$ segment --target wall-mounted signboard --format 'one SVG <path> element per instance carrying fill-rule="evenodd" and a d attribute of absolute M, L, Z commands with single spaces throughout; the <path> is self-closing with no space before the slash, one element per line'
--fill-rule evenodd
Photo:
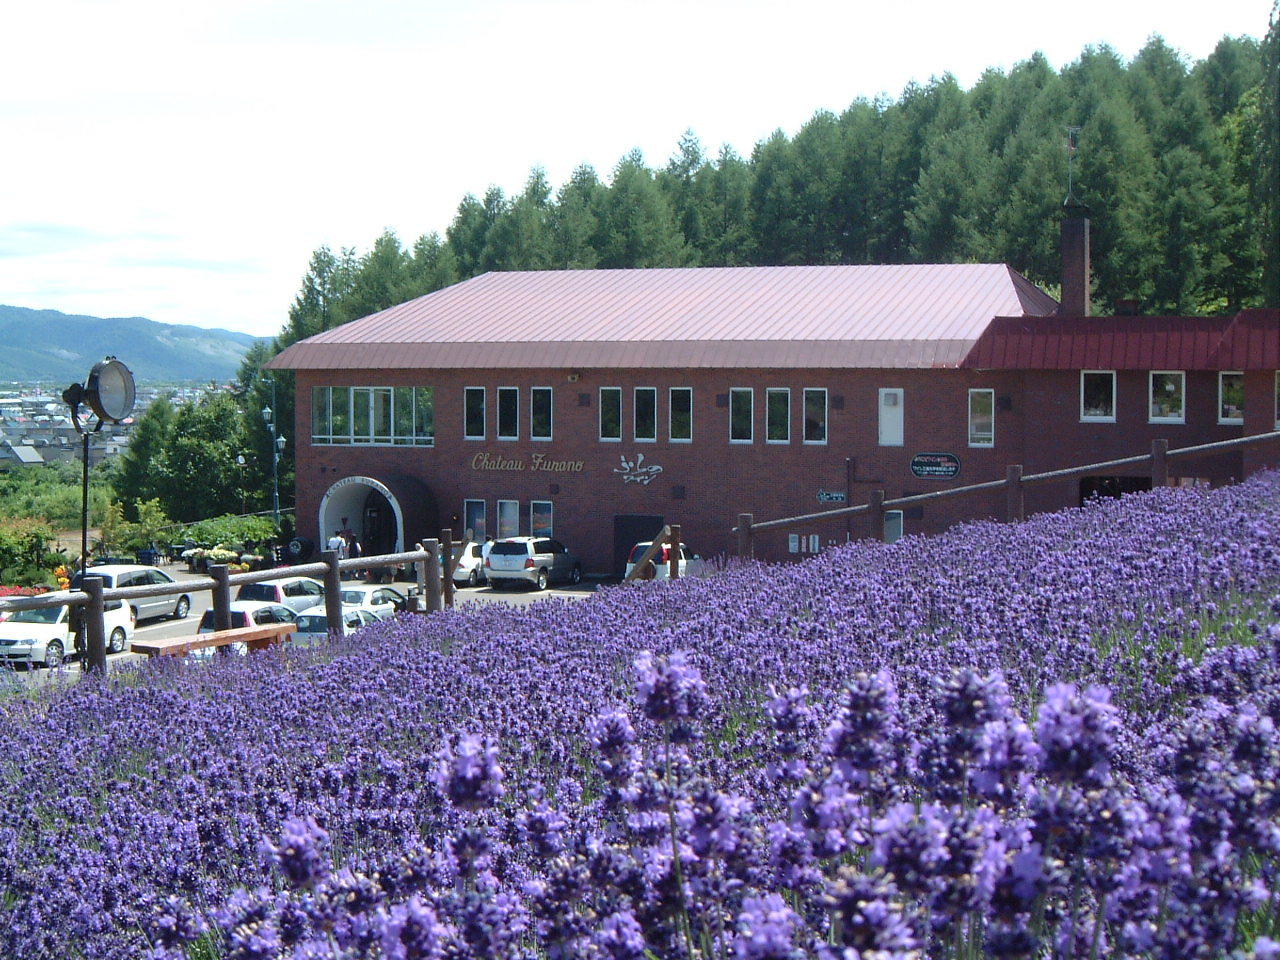
<path fill-rule="evenodd" d="M 920 453 L 913 456 L 910 465 L 910 470 L 915 477 L 923 479 L 949 480 L 957 477 L 961 469 L 960 459 L 952 453 Z"/>

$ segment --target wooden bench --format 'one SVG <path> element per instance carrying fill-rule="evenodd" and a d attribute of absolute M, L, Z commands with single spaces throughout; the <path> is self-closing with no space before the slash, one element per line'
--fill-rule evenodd
<path fill-rule="evenodd" d="M 289 641 L 297 628 L 296 623 L 270 623 L 180 637 L 135 641 L 131 642 L 131 652 L 144 653 L 151 657 L 166 655 L 184 656 L 194 650 L 243 643 L 252 651 L 266 649 L 273 645 Z"/>

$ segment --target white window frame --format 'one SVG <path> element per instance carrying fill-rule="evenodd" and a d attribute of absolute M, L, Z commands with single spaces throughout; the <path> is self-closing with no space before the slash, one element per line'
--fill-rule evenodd
<path fill-rule="evenodd" d="M 1116 422 L 1116 411 L 1117 407 L 1116 392 L 1116 372 L 1112 370 L 1082 370 L 1080 377 L 1080 422 L 1112 423 Z M 1111 384 L 1111 415 L 1090 414 L 1086 412 L 1085 403 L 1085 379 L 1092 376 L 1108 376 Z"/>
<path fill-rule="evenodd" d="M 878 388 L 878 446 L 900 447 L 905 445 L 905 390 L 901 388 Z M 890 415 L 885 412 L 894 409 L 898 411 L 895 415 Z M 890 396 L 894 396 L 894 403 L 887 402 Z M 895 427 L 896 431 L 889 431 L 889 427 Z M 891 433 L 897 433 L 896 440 Z"/>
<path fill-rule="evenodd" d="M 904 521 L 904 510 L 886 510 L 884 514 L 884 543 L 888 544 L 896 542 L 904 535 L 903 525 Z"/>
<path fill-rule="evenodd" d="M 464 390 L 464 440 L 485 440 L 487 431 L 487 389 L 482 386 L 466 386 Z M 480 434 L 472 434 L 468 432 L 468 416 L 470 408 L 470 397 L 477 392 L 480 399 L 480 417 L 482 429 Z"/>
<path fill-rule="evenodd" d="M 638 443 L 656 443 L 658 431 L 658 392 L 656 387 L 634 387 L 633 392 L 633 440 Z M 653 415 L 651 436 L 642 436 L 639 429 L 640 401 L 641 394 L 646 394 L 652 398 L 652 409 Z"/>
<path fill-rule="evenodd" d="M 804 388 L 803 395 L 803 405 L 802 414 L 803 422 L 802 443 L 808 445 L 824 445 L 828 444 L 829 428 L 829 407 L 828 392 L 826 388 Z M 822 438 L 814 440 L 808 439 L 807 422 L 808 424 L 807 412 L 809 408 L 809 395 L 821 393 L 823 414 L 822 423 Z"/>
<path fill-rule="evenodd" d="M 1218 379 L 1218 423 L 1222 425 L 1242 425 L 1244 421 L 1244 375 L 1242 371 L 1220 371 Z M 1241 402 L 1238 416 L 1225 416 L 1225 377 L 1240 377 L 1240 398 Z"/>
<path fill-rule="evenodd" d="M 599 407 L 598 423 L 599 441 L 604 442 L 622 442 L 622 416 L 623 412 L 622 397 L 622 387 L 599 387 L 598 403 Z M 618 405 L 618 436 L 607 436 L 603 434 L 604 398 L 606 392 L 616 394 Z"/>
<path fill-rule="evenodd" d="M 530 388 L 530 439 L 534 441 L 545 442 L 553 440 L 554 432 L 554 391 L 552 387 L 535 386 Z M 535 432 L 537 397 L 541 394 L 545 394 L 548 408 L 548 429 L 546 434 L 542 435 Z"/>
<path fill-rule="evenodd" d="M 729 443 L 734 444 L 752 444 L 754 440 L 754 388 L 732 387 L 729 392 L 728 423 Z M 735 395 L 745 395 L 747 399 L 749 416 L 748 421 L 749 435 L 744 438 L 734 438 L 734 403 Z"/>
<path fill-rule="evenodd" d="M 1154 370 L 1149 372 L 1148 383 L 1148 411 L 1150 423 L 1162 423 L 1181 424 L 1186 422 L 1186 376 L 1185 371 L 1177 370 Z M 1179 393 L 1181 398 L 1180 413 L 1175 416 L 1155 416 L 1155 385 L 1157 377 L 1177 377 L 1180 383 Z"/>
<path fill-rule="evenodd" d="M 995 444 L 995 394 L 993 388 L 971 388 L 968 392 L 968 446 L 972 448 L 993 448 Z M 975 394 L 985 394 L 989 396 L 990 404 L 990 425 L 989 432 L 984 436 L 975 431 L 974 400 Z"/>
<path fill-rule="evenodd" d="M 766 427 L 765 440 L 767 444 L 784 445 L 791 443 L 790 420 L 791 415 L 790 396 L 791 392 L 789 388 L 766 387 Z M 783 424 L 785 431 L 785 437 L 781 439 L 773 439 L 770 435 L 770 428 L 773 424 L 771 413 L 771 405 L 770 401 L 772 397 L 780 394 L 786 397 L 786 412 Z"/>
<path fill-rule="evenodd" d="M 518 441 L 520 437 L 519 425 L 520 421 L 520 388 L 512 386 L 498 386 L 497 391 L 496 420 L 495 427 L 495 438 L 499 441 Z M 515 433 L 507 434 L 503 433 L 502 403 L 504 394 L 515 396 L 515 409 L 510 419 Z"/>
<path fill-rule="evenodd" d="M 693 387 L 670 387 L 669 391 L 668 428 L 668 439 L 670 443 L 693 443 Z M 675 395 L 680 392 L 687 393 L 689 404 L 689 437 L 674 437 L 674 425 L 673 420 L 675 408 Z"/>

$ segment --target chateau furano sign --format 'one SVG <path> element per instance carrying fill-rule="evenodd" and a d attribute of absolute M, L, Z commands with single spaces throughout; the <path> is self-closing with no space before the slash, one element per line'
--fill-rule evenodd
<path fill-rule="evenodd" d="M 579 473 L 584 470 L 585 462 L 581 460 L 553 460 L 540 453 L 533 453 L 527 457 L 495 455 L 485 452 L 475 454 L 471 462 L 471 467 L 474 471 Z"/>

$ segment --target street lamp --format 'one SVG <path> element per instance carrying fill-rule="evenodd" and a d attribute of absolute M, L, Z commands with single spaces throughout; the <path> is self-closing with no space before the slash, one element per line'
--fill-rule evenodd
<path fill-rule="evenodd" d="M 276 425 L 274 419 L 274 412 L 271 407 L 263 407 L 262 415 L 272 437 L 273 492 L 272 502 L 273 517 L 278 527 L 280 520 L 278 477 L 278 464 L 286 444 L 286 438 L 282 435 L 277 435 Z"/>
<path fill-rule="evenodd" d="M 136 397 L 134 377 L 127 366 L 113 357 L 108 357 L 93 366 L 84 385 L 73 383 L 63 391 L 62 398 L 69 406 L 73 425 L 82 438 L 82 527 L 80 573 L 81 589 L 86 575 L 88 550 L 88 498 L 91 433 L 83 428 L 80 419 L 80 406 L 86 402 L 99 420 L 93 432 L 99 432 L 106 422 L 118 423 L 128 417 L 133 409 Z M 84 617 L 79 616 L 76 629 L 76 650 L 89 654 L 82 662 L 82 668 L 97 669 L 105 673 L 105 650 L 86 651 Z"/>

